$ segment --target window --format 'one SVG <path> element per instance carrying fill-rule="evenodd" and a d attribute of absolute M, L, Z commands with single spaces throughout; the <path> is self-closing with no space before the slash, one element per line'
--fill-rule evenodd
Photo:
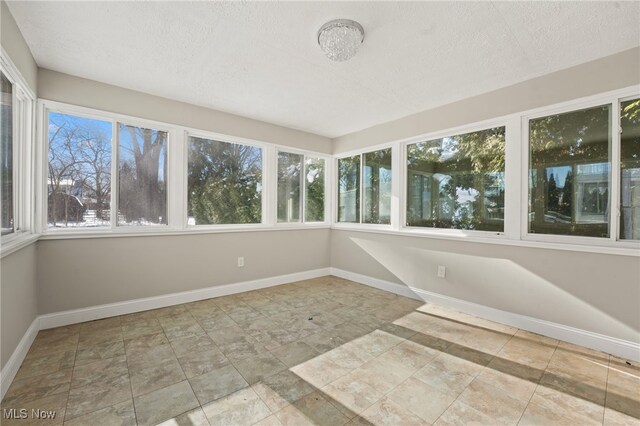
<path fill-rule="evenodd" d="M 391 148 L 377 151 L 364 154 L 363 159 L 363 182 L 364 198 L 363 223 L 390 224 L 391 198 Z"/>
<path fill-rule="evenodd" d="M 238 224 L 261 223 L 262 219 L 262 149 L 254 146 L 230 143 L 195 137 L 189 137 L 188 152 L 188 221 L 189 225 L 217 224 Z"/>
<path fill-rule="evenodd" d="M 305 216 L 305 222 L 321 222 L 325 221 L 325 159 L 310 157 L 305 157 L 304 183 L 305 191 L 305 201 L 304 206 Z"/>
<path fill-rule="evenodd" d="M 6 235 L 14 232 L 14 198 L 13 143 L 13 85 L 7 78 L 4 73 L 0 73 L 0 134 L 0 160 L 1 172 L 0 176 L 1 214 L 1 235 Z"/>
<path fill-rule="evenodd" d="M 111 200 L 112 126 L 111 122 L 51 112 L 49 116 L 48 139 L 49 137 L 48 166 L 48 228 L 87 227 L 110 227 Z"/>
<path fill-rule="evenodd" d="M 62 228 L 94 228 L 107 229 L 112 227 L 112 222 L 120 226 L 167 225 L 167 154 L 168 132 L 92 118 L 51 111 L 48 115 L 48 168 L 47 219 L 49 229 Z M 119 143 L 115 150 L 113 146 L 114 123 Z M 112 177 L 112 164 L 116 166 L 117 179 Z M 117 209 L 112 206 L 112 199 L 117 203 Z"/>
<path fill-rule="evenodd" d="M 277 220 L 282 223 L 301 222 L 303 217 L 305 222 L 324 222 L 324 160 L 317 158 L 308 158 L 303 155 L 284 152 L 278 152 Z"/>
<path fill-rule="evenodd" d="M 533 119 L 529 121 L 529 179 L 528 228 L 530 233 L 599 237 L 609 237 L 610 194 L 611 105 L 605 105 L 596 107 Z"/>
<path fill-rule="evenodd" d="M 620 103 L 621 121 L 621 208 L 620 239 L 635 240 L 640 240 L 640 98 Z"/>
<path fill-rule="evenodd" d="M 139 225 L 154 225 L 167 224 L 167 142 L 168 136 L 167 132 L 120 124 L 119 129 L 118 184 L 118 225 L 124 226 Z"/>
<path fill-rule="evenodd" d="M 493 231 L 500 232 L 504 231 L 505 153 L 505 126 L 407 145 L 407 226 Z"/>
<path fill-rule="evenodd" d="M 391 196 L 391 148 L 384 149 L 338 160 L 339 181 L 338 186 L 338 222 L 360 223 L 362 218 L 362 223 L 390 224 Z M 362 196 L 363 198 L 361 207 L 361 188 L 363 188 Z"/>

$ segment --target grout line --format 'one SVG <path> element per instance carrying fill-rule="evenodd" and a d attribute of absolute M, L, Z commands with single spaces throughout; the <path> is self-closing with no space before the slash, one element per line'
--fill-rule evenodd
<path fill-rule="evenodd" d="M 532 393 L 526 406 L 518 421 L 518 425 L 519 424 L 527 409 L 531 403 L 531 401 L 533 397 L 536 393 L 539 386 L 545 374 L 552 359 L 556 352 L 559 345 L 560 341 L 556 339 L 556 344 L 552 353 L 548 360 L 540 378 L 539 378 L 533 393 Z"/>
<path fill-rule="evenodd" d="M 609 355 L 607 370 L 607 375 L 605 385 L 605 398 L 603 406 L 603 413 L 602 424 L 604 425 L 606 415 L 607 405 L 607 400 L 609 393 L 608 389 L 609 381 L 609 377 L 611 369 L 611 361 L 612 357 L 613 356 Z"/>

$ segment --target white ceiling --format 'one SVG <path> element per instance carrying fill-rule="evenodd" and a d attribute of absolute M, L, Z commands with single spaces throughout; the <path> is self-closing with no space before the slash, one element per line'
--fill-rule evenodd
<path fill-rule="evenodd" d="M 215 2 L 70 2 L 8 1 L 9 6 L 40 67 L 245 116 L 330 137 L 335 137 L 611 54 L 640 45 L 640 2 Z M 333 63 L 324 57 L 316 42 L 317 30 L 324 22 L 338 17 L 360 21 L 365 30 L 365 40 L 358 55 L 346 63 Z"/>

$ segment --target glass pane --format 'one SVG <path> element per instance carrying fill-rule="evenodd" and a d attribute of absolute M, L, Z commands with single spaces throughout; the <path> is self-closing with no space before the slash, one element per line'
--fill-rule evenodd
<path fill-rule="evenodd" d="M 154 225 L 167 224 L 167 190 L 166 186 L 167 166 L 167 132 L 119 124 L 118 205 L 118 225 L 122 226 L 141 225 Z"/>
<path fill-rule="evenodd" d="M 14 214 L 13 205 L 14 201 L 13 186 L 13 103 L 12 97 L 13 93 L 13 84 L 6 78 L 4 74 L 0 73 L 0 85 L 1 89 L 0 96 L 0 163 L 1 167 L 0 178 L 1 230 L 2 235 L 11 234 L 14 230 Z"/>
<path fill-rule="evenodd" d="M 338 160 L 339 178 L 339 183 L 338 218 L 338 222 L 353 222 L 358 223 L 360 219 L 360 156 L 355 156 Z"/>
<path fill-rule="evenodd" d="M 621 102 L 621 126 L 622 130 L 621 139 L 621 210 L 620 239 L 629 239 L 640 240 L 640 99 Z"/>
<path fill-rule="evenodd" d="M 325 206 L 324 202 L 325 192 L 325 160 L 317 158 L 306 158 L 305 163 L 305 222 L 324 222 L 324 212 Z"/>
<path fill-rule="evenodd" d="M 492 231 L 500 232 L 504 231 L 504 195 L 505 127 L 500 127 L 408 145 L 407 150 L 407 225 L 412 226 Z"/>
<path fill-rule="evenodd" d="M 278 222 L 301 222 L 301 186 L 303 155 L 282 152 L 278 152 L 278 171 L 277 214 Z"/>
<path fill-rule="evenodd" d="M 194 137 L 189 137 L 188 171 L 188 223 L 192 225 L 215 224 L 235 224 L 260 223 L 262 214 L 262 149 L 252 146 L 229 143 Z"/>
<path fill-rule="evenodd" d="M 364 154 L 363 174 L 364 196 L 364 214 L 363 222 L 367 223 L 386 224 L 390 224 L 391 196 L 391 148 L 381 150 Z"/>
<path fill-rule="evenodd" d="M 49 167 L 48 180 L 48 227 L 110 227 L 111 168 L 112 150 L 111 144 L 112 134 L 112 123 L 104 121 L 51 112 L 49 116 L 48 136 L 49 140 L 48 163 Z"/>
<path fill-rule="evenodd" d="M 611 132 L 610 133 L 611 111 L 610 105 L 597 107 L 530 120 L 529 127 L 529 145 L 530 155 L 529 178 L 529 232 L 533 233 L 601 237 L 609 237 L 609 188 Z"/>

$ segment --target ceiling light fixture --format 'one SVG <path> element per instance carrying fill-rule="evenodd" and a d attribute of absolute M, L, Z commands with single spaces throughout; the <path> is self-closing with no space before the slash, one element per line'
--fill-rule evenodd
<path fill-rule="evenodd" d="M 340 62 L 345 61 L 353 57 L 357 52 L 364 39 L 364 29 L 358 22 L 346 19 L 336 19 L 326 23 L 318 30 L 318 43 L 325 54 L 331 60 Z"/>

